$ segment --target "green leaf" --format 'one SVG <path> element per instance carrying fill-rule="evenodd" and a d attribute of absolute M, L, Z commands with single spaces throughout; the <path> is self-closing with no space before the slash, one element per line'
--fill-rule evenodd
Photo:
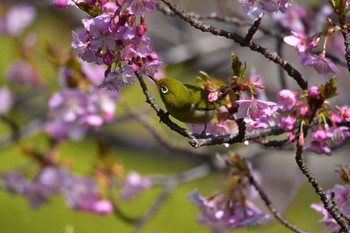
<path fill-rule="evenodd" d="M 233 75 L 242 78 L 244 78 L 244 76 L 246 69 L 246 64 L 242 65 L 242 63 L 239 59 L 235 54 L 233 51 L 231 54 L 232 62 L 232 63 L 231 67 L 233 71 Z"/>
<path fill-rule="evenodd" d="M 346 12 L 347 12 L 346 5 L 346 0 L 333 0 L 331 1 L 330 2 L 330 3 L 336 14 L 337 13 L 340 17 L 344 17 Z"/>
<path fill-rule="evenodd" d="M 324 99 L 328 99 L 334 97 L 336 94 L 337 88 L 337 84 L 338 84 L 337 80 L 335 76 L 334 76 L 330 79 L 331 80 L 324 85 L 321 85 L 319 89 L 320 89 L 320 93 L 321 95 Z"/>
<path fill-rule="evenodd" d="M 100 6 L 98 5 L 91 6 L 91 5 L 85 2 L 75 2 L 76 5 L 82 10 L 89 14 L 90 16 L 95 17 L 102 14 L 102 11 Z"/>

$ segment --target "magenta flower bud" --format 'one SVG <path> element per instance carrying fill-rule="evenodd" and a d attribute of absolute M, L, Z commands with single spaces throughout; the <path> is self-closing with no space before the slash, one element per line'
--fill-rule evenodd
<path fill-rule="evenodd" d="M 279 91 L 277 95 L 277 103 L 282 110 L 285 111 L 291 110 L 295 105 L 297 101 L 296 95 L 295 92 L 292 91 L 287 89 L 282 89 L 284 90 Z"/>
<path fill-rule="evenodd" d="M 152 61 L 160 59 L 159 58 L 157 53 L 153 51 L 154 52 L 151 52 L 148 56 L 148 58 Z"/>
<path fill-rule="evenodd" d="M 299 112 L 302 116 L 306 116 L 308 112 L 309 108 L 307 104 L 305 104 L 301 106 L 299 110 Z"/>
<path fill-rule="evenodd" d="M 56 8 L 65 8 L 68 4 L 68 0 L 53 0 L 52 3 Z"/>
<path fill-rule="evenodd" d="M 210 92 L 208 96 L 208 101 L 211 102 L 216 102 L 214 101 L 218 100 L 218 96 L 219 92 L 217 91 L 213 91 L 215 92 Z"/>
<path fill-rule="evenodd" d="M 145 24 L 140 24 L 139 26 L 138 24 L 136 31 L 137 29 L 137 32 L 138 36 L 142 36 L 147 30 L 147 25 Z"/>
<path fill-rule="evenodd" d="M 317 98 L 320 94 L 319 88 L 316 86 L 311 86 L 308 91 L 308 93 L 309 97 L 313 98 Z"/>

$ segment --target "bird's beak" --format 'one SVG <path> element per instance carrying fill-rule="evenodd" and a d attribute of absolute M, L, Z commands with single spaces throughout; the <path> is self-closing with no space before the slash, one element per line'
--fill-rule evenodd
<path fill-rule="evenodd" d="M 151 80 L 155 82 L 155 84 L 158 84 L 158 82 L 154 77 L 150 76 L 148 76 Z"/>

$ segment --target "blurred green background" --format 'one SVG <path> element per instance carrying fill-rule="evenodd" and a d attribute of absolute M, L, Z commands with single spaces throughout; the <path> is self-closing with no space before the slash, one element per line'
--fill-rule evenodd
<path fill-rule="evenodd" d="M 134 227 L 113 215 L 103 216 L 98 216 L 88 213 L 73 211 L 67 207 L 62 197 L 56 197 L 52 199 L 49 205 L 44 205 L 38 209 L 31 209 L 24 198 L 0 191 L 0 233 L 93 233 L 132 232 Z M 130 117 L 123 107 L 118 106 L 117 117 L 121 123 L 105 127 L 102 132 L 109 134 L 114 139 L 110 143 L 113 156 L 123 164 L 125 171 L 135 170 L 142 174 L 171 174 L 195 167 L 202 163 L 202 159 L 172 153 L 161 146 L 150 135 L 144 127 L 135 120 Z M 204 232 L 210 232 L 206 227 L 201 225 L 195 220 L 198 213 L 198 208 L 188 201 L 186 194 L 197 188 L 205 195 L 210 195 L 223 189 L 223 182 L 224 174 L 218 173 L 213 173 L 208 176 L 192 182 L 181 184 L 173 190 L 165 203 L 150 221 L 142 228 L 141 232 L 153 233 Z M 71 36 L 70 32 L 78 26 L 80 16 L 75 13 L 79 10 L 54 10 L 44 4 L 39 4 L 37 17 L 34 24 L 26 31 L 26 36 L 31 31 L 37 32 L 39 42 L 37 60 L 40 71 L 47 84 L 52 84 L 57 87 L 57 75 L 48 61 L 45 52 L 47 43 L 55 44 L 58 48 L 69 51 Z M 282 207 L 296 172 L 292 151 L 282 152 L 267 151 L 264 156 L 254 161 L 257 169 L 262 172 L 263 184 L 268 194 L 275 197 L 277 208 Z M 323 226 L 317 221 L 322 217 L 317 213 L 309 208 L 310 204 L 319 201 L 308 184 L 302 184 L 295 198 L 285 212 L 287 219 L 309 232 L 326 232 Z M 93 134 L 88 139 L 80 142 L 67 142 L 60 145 L 59 151 L 62 157 L 70 158 L 73 162 L 73 168 L 74 172 L 86 174 L 96 160 L 96 146 L 93 140 Z M 21 152 L 21 145 L 35 145 L 44 148 L 46 144 L 44 135 L 40 134 L 22 140 L 15 144 L 0 148 L 0 172 L 25 165 L 29 162 Z M 173 141 L 177 141 L 182 146 L 189 147 L 187 141 L 169 130 L 157 120 L 154 113 L 150 111 L 140 88 L 137 83 L 132 87 L 128 87 L 123 90 L 122 97 L 128 104 L 147 112 L 155 127 L 159 127 L 166 138 Z M 134 217 L 142 215 L 158 196 L 161 190 L 159 186 L 143 192 L 139 197 L 120 204 L 123 211 L 128 215 Z M 17 57 L 15 45 L 11 39 L 0 35 L 0 49 L 1 53 L 0 66 L 1 83 L 6 84 L 6 71 L 9 66 Z M 29 112 L 15 111 L 9 115 L 17 122 L 26 122 L 37 113 L 46 109 L 48 93 L 42 93 L 33 99 L 33 104 L 40 105 Z M 194 59 L 180 65 L 168 65 L 167 72 L 172 76 L 186 80 L 194 75 L 198 63 L 191 63 Z M 237 232 L 269 232 L 273 233 L 290 232 L 286 228 L 275 222 L 262 226 L 252 226 L 234 231 Z M 329 164 L 329 160 L 325 158 L 318 158 L 319 163 L 312 163 L 317 175 L 332 174 L 338 161 L 332 161 L 331 165 L 324 169 L 324 164 Z M 333 175 L 321 178 L 321 182 L 328 188 L 337 178 Z M 6 125 L 0 123 L 1 135 L 5 136 L 9 131 Z M 226 152 L 224 147 L 205 148 L 205 150 Z M 158 12 L 151 16 L 151 21 L 161 17 Z M 224 55 L 224 59 L 229 59 L 230 49 Z M 165 43 L 156 47 L 167 47 Z M 204 63 L 201 69 L 207 71 Z M 154 36 L 155 32 L 151 30 L 150 35 Z M 233 151 L 239 147 L 231 146 Z M 183 25 L 177 22 L 171 25 L 178 25 Z M 156 28 L 156 24 L 148 26 Z"/>

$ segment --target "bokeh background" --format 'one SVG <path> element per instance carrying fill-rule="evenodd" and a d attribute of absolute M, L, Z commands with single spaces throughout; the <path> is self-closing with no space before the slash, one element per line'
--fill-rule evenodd
<path fill-rule="evenodd" d="M 159 12 L 153 12 L 146 17 L 149 27 L 148 35 L 152 38 L 154 47 L 166 65 L 165 72 L 169 76 L 188 82 L 202 70 L 216 77 L 226 80 L 230 77 L 230 54 L 233 50 L 242 61 L 246 61 L 250 71 L 260 75 L 267 88 L 267 95 L 274 101 L 276 92 L 280 88 L 278 67 L 265 59 L 260 55 L 239 47 L 230 41 L 197 31 L 175 17 L 168 17 Z M 125 107 L 118 105 L 115 123 L 104 127 L 97 135 L 92 133 L 83 141 L 62 143 L 59 148 L 60 155 L 72 161 L 74 172 L 87 174 L 96 160 L 96 146 L 93 139 L 97 136 L 110 146 L 112 155 L 121 162 L 126 172 L 135 170 L 144 175 L 151 174 L 174 174 L 198 166 L 203 162 L 202 158 L 171 152 L 163 146 L 133 117 L 126 111 Z M 308 232 L 328 232 L 319 221 L 321 216 L 310 208 L 310 204 L 318 202 L 318 198 L 300 174 L 294 161 L 293 147 L 282 150 L 271 150 L 256 146 L 233 145 L 228 148 L 251 160 L 256 170 L 261 173 L 263 186 L 277 208 L 284 211 L 286 218 Z M 0 190 L 0 233 L 59 233 L 132 232 L 135 227 L 112 215 L 98 216 L 69 209 L 62 197 L 54 197 L 49 204 L 33 210 L 24 198 Z M 57 10 L 50 6 L 49 1 L 24 1 L 38 8 L 35 23 L 27 29 L 25 35 L 35 31 L 38 37 L 37 64 L 46 84 L 50 85 L 51 90 L 47 92 L 37 93 L 20 109 L 14 109 L 9 116 L 17 122 L 24 124 L 46 112 L 49 92 L 58 88 L 57 75 L 45 52 L 49 43 L 64 51 L 70 50 L 71 31 L 81 26 L 80 19 L 85 16 L 76 9 Z M 186 194 L 197 188 L 206 196 L 224 189 L 224 173 L 214 172 L 206 177 L 177 186 L 159 211 L 140 231 L 149 233 L 210 232 L 206 227 L 199 224 L 195 219 L 199 209 L 188 201 Z M 28 159 L 22 153 L 22 145 L 35 145 L 42 148 L 46 147 L 45 135 L 35 130 L 27 137 L 15 143 L 7 143 L 9 130 L 6 124 L 0 123 L 0 172 L 28 165 Z M 335 171 L 338 165 L 350 163 L 348 156 L 349 146 L 345 145 L 335 151 L 334 156 L 329 157 L 306 154 L 307 159 L 312 171 L 326 189 L 341 181 Z M 167 129 L 157 118 L 146 103 L 140 87 L 136 85 L 124 88 L 121 94 L 122 99 L 147 117 L 162 134 L 165 139 L 177 143 L 181 146 L 190 147 L 185 139 Z M 237 15 L 244 18 L 239 1 L 220 1 L 228 4 L 223 6 L 212 0 L 191 1 L 187 0 L 178 0 L 177 3 L 187 10 L 205 14 L 214 11 L 229 15 Z M 161 191 L 161 187 L 155 187 L 142 193 L 139 197 L 120 204 L 123 211 L 131 216 L 138 216 L 144 213 Z M 6 84 L 6 72 L 11 63 L 17 59 L 16 45 L 10 38 L 0 35 L 0 83 Z M 283 56 L 301 71 L 310 82 L 317 84 L 327 81 L 327 77 L 320 77 L 310 68 L 301 67 L 295 51 L 285 45 L 283 49 Z M 345 68 L 339 67 L 342 71 L 339 77 L 339 96 L 333 100 L 341 104 L 349 104 L 349 95 L 348 90 L 350 78 Z M 255 225 L 234 231 L 241 232 L 290 232 L 278 223 L 273 222 L 263 226 Z M 270 49 L 276 49 L 276 41 L 258 32 L 255 38 L 257 42 Z M 228 30 L 243 33 L 248 29 L 207 21 Z M 213 153 L 225 153 L 229 150 L 223 146 L 215 146 L 201 149 Z M 274 24 L 268 16 L 263 19 L 263 25 L 267 27 Z M 290 89 L 297 88 L 291 79 L 286 78 Z M 155 89 L 151 86 L 151 90 L 159 102 Z M 264 208 L 258 197 L 257 203 Z"/>

